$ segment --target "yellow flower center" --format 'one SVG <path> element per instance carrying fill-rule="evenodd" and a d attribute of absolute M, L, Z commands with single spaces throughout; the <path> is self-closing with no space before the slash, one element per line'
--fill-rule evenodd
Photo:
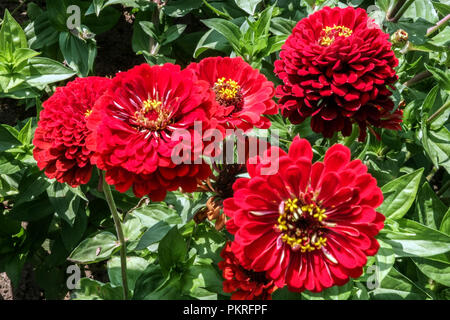
<path fill-rule="evenodd" d="M 88 117 L 92 114 L 92 109 L 88 109 L 85 113 L 84 115 L 86 119 Z"/>
<path fill-rule="evenodd" d="M 142 103 L 141 109 L 135 112 L 135 122 L 139 127 L 149 129 L 153 131 L 162 130 L 170 123 L 170 115 L 168 114 L 161 101 L 154 99 L 148 99 Z"/>
<path fill-rule="evenodd" d="M 301 204 L 297 198 L 286 200 L 280 208 L 280 215 L 278 218 L 278 224 L 275 226 L 278 231 L 282 233 L 281 239 L 290 246 L 295 251 L 299 250 L 302 252 L 310 252 L 325 246 L 327 239 L 324 235 L 323 228 L 323 222 L 327 217 L 325 209 L 321 209 L 317 204 Z"/>
<path fill-rule="evenodd" d="M 333 27 L 327 26 L 326 27 L 322 29 L 321 36 L 319 39 L 319 44 L 323 46 L 328 46 L 332 44 L 338 36 L 341 37 L 347 37 L 351 36 L 353 31 L 349 28 L 344 26 L 339 26 L 333 25 Z"/>
<path fill-rule="evenodd" d="M 228 106 L 233 105 L 238 108 L 241 103 L 243 98 L 240 85 L 235 81 L 231 79 L 227 79 L 224 77 L 217 79 L 214 85 L 213 89 L 216 94 L 216 100 L 222 105 Z"/>

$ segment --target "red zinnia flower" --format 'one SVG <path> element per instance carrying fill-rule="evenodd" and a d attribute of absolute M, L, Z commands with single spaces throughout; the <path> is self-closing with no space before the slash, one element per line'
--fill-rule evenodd
<path fill-rule="evenodd" d="M 263 128 L 268 128 L 270 125 L 270 121 L 261 115 L 275 114 L 278 112 L 276 104 L 272 99 L 275 93 L 273 83 L 267 80 L 258 70 L 253 68 L 239 57 L 234 58 L 224 57 L 212 57 L 204 59 L 198 63 L 193 63 L 188 66 L 188 69 L 194 70 L 199 78 L 208 82 L 210 87 L 214 92 L 219 107 L 213 116 L 222 124 L 227 128 L 238 128 L 246 131 L 254 127 Z"/>
<path fill-rule="evenodd" d="M 237 259 L 231 249 L 231 242 L 227 242 L 221 253 L 221 257 L 225 260 L 219 262 L 219 267 L 223 272 L 224 281 L 223 282 L 223 290 L 227 293 L 232 293 L 231 300 L 271 300 L 271 294 L 278 288 L 274 285 L 274 281 L 266 278 L 264 272 L 253 272 L 242 267 Z"/>
<path fill-rule="evenodd" d="M 351 135 L 352 123 L 357 123 L 360 128 L 360 140 L 365 139 L 367 125 L 382 128 L 400 130 L 402 113 L 399 109 L 393 113 L 394 105 L 390 97 L 392 93 L 386 86 L 393 88 L 392 84 L 399 78 L 393 68 L 399 64 L 391 48 L 388 36 L 367 15 L 363 8 L 325 8 L 298 22 L 292 33 L 283 45 L 279 60 L 275 62 L 275 72 L 285 84 L 277 87 L 276 94 L 280 98 L 279 102 L 283 115 L 287 117 L 294 123 L 299 123 L 311 116 L 311 128 L 329 138 L 338 130 L 345 136 Z M 395 125 L 387 125 L 392 117 L 401 121 L 394 121 Z"/>
<path fill-rule="evenodd" d="M 90 161 L 92 152 L 86 148 L 85 142 L 88 132 L 86 125 L 87 118 L 91 112 L 95 102 L 104 92 L 110 84 L 111 79 L 96 77 L 79 78 L 69 83 L 64 87 L 59 87 L 49 99 L 43 103 L 43 107 L 33 141 L 35 146 L 33 154 L 38 166 L 49 178 L 53 178 L 62 183 L 66 182 L 73 187 L 86 183 L 90 180 L 92 169 Z"/>
<path fill-rule="evenodd" d="M 250 178 L 239 178 L 234 185 L 234 196 L 224 201 L 224 212 L 231 218 L 227 223 L 227 229 L 235 235 L 232 249 L 242 266 L 257 272 L 266 272 L 267 276 L 275 281 L 275 285 L 280 288 L 287 284 L 288 288 L 293 291 L 311 290 L 317 292 L 334 285 L 344 285 L 350 277 L 359 278 L 367 261 L 366 255 L 374 255 L 380 246 L 375 238 L 384 225 L 384 216 L 374 210 L 382 203 L 383 197 L 375 179 L 367 172 L 367 167 L 359 160 L 350 161 L 350 150 L 342 145 L 336 144 L 326 152 L 323 162 L 311 163 L 313 155 L 312 148 L 307 140 L 296 137 L 287 153 L 279 149 L 279 170 L 272 175 L 262 175 L 261 170 L 271 165 L 269 158 L 274 146 L 254 165 L 248 163 L 247 167 Z"/>
<path fill-rule="evenodd" d="M 188 70 L 181 71 L 179 66 L 171 64 L 150 67 L 147 63 L 127 71 L 117 74 L 107 92 L 97 103 L 88 121 L 88 126 L 93 133 L 88 140 L 88 147 L 96 151 L 93 160 L 100 169 L 106 170 L 105 178 L 107 183 L 115 185 L 117 191 L 124 192 L 131 187 L 138 198 L 148 194 L 152 200 L 159 201 L 164 199 L 167 191 L 172 191 L 181 187 L 187 192 L 195 191 L 198 180 L 207 178 L 211 172 L 209 166 L 202 161 L 196 163 L 195 155 L 191 156 L 190 163 L 175 164 L 172 159 L 172 153 L 182 139 L 173 137 L 184 129 L 192 139 L 192 150 L 203 150 L 202 132 L 194 131 L 194 121 L 201 122 L 203 131 L 209 128 L 210 112 L 214 112 L 214 97 L 205 81 L 198 81 L 193 72 Z"/>

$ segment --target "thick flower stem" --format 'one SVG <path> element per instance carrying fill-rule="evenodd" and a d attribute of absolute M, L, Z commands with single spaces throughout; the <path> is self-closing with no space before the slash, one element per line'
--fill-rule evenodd
<path fill-rule="evenodd" d="M 150 37 L 149 47 L 149 51 L 150 55 L 154 56 L 155 55 L 158 53 L 160 46 L 160 44 L 152 37 Z M 160 7 L 157 3 L 157 7 L 154 10 L 152 14 L 152 22 L 155 26 L 155 27 L 159 24 L 160 16 Z"/>
<path fill-rule="evenodd" d="M 450 107 L 450 100 L 449 100 L 433 114 L 428 118 L 426 122 L 427 124 L 428 125 L 432 123 L 438 116 L 448 108 Z"/>
<path fill-rule="evenodd" d="M 427 70 L 417 74 L 412 78 L 403 84 L 405 86 L 410 87 L 423 80 L 431 76 L 433 74 Z"/>
<path fill-rule="evenodd" d="M 390 21 L 395 23 L 401 18 L 404 13 L 410 6 L 414 1 L 415 0 L 408 0 L 403 5 L 398 11 L 395 15 Z"/>
<path fill-rule="evenodd" d="M 120 251 L 121 267 L 122 280 L 123 292 L 123 296 L 125 300 L 128 300 L 128 288 L 127 273 L 126 250 L 126 244 L 122 228 L 121 221 L 120 217 L 119 217 L 110 186 L 106 182 L 103 174 L 102 173 L 103 184 L 103 188 L 104 194 L 112 215 L 121 247 Z"/>
<path fill-rule="evenodd" d="M 406 0 L 397 0 L 395 4 L 389 12 L 388 10 L 387 16 L 386 16 L 389 21 L 392 21 L 397 13 L 403 5 L 404 4 Z"/>
<path fill-rule="evenodd" d="M 427 32 L 426 36 L 428 37 L 429 36 L 432 34 L 448 21 L 450 20 L 450 14 L 448 14 L 448 15 L 438 22 L 437 23 L 436 25 L 428 29 Z"/>
<path fill-rule="evenodd" d="M 350 147 L 352 144 L 356 139 L 359 133 L 359 129 L 358 125 L 354 124 L 353 127 L 351 135 L 347 137 L 344 141 L 344 145 L 348 147 Z"/>

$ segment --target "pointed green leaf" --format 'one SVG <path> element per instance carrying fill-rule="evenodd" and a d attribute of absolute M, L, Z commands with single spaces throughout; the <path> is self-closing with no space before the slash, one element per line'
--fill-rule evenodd
<path fill-rule="evenodd" d="M 386 216 L 392 219 L 397 219 L 401 218 L 406 214 L 413 203 L 421 180 L 422 174 L 424 169 L 422 168 L 410 173 L 402 176 L 384 185 L 381 189 L 383 193 L 384 199 L 383 203 L 377 210 Z"/>

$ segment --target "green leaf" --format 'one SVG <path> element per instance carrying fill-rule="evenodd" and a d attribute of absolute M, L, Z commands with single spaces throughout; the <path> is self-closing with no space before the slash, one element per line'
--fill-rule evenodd
<path fill-rule="evenodd" d="M 202 300 L 217 300 L 217 294 L 223 294 L 223 279 L 222 277 L 211 263 L 202 262 L 193 265 L 184 273 L 181 280 L 182 284 L 182 290 L 189 296 Z"/>
<path fill-rule="evenodd" d="M 54 28 L 60 31 L 67 31 L 67 21 L 68 17 L 67 9 L 68 5 L 67 0 L 46 0 L 46 7 L 48 12 L 48 16 Z"/>
<path fill-rule="evenodd" d="M 20 140 L 22 144 L 29 144 L 31 143 L 32 135 L 32 119 L 30 119 L 21 130 L 18 135 L 18 139 Z"/>
<path fill-rule="evenodd" d="M 126 241 L 132 241 L 138 239 L 138 238 L 141 234 L 141 230 L 143 229 L 143 225 L 142 224 L 138 218 L 131 215 L 127 215 L 125 220 L 123 224 L 123 230 L 124 236 Z"/>
<path fill-rule="evenodd" d="M 358 282 L 357 283 L 356 281 L 355 286 L 353 289 L 352 298 L 350 299 L 355 300 L 368 300 L 370 299 L 369 295 L 365 286 Z"/>
<path fill-rule="evenodd" d="M 432 2 L 435 9 L 444 16 L 450 14 L 450 5 L 448 4 L 438 2 L 434 1 Z"/>
<path fill-rule="evenodd" d="M 22 162 L 13 158 L 13 156 L 7 153 L 4 153 L 0 154 L 0 174 L 12 175 L 13 174 L 20 171 L 23 167 L 23 166 Z"/>
<path fill-rule="evenodd" d="M 161 241 L 158 248 L 158 255 L 160 263 L 162 269 L 167 275 L 169 271 L 172 267 L 175 267 L 179 263 L 184 261 L 186 257 L 187 252 L 187 248 L 185 240 L 179 232 L 177 227 L 173 227 Z"/>
<path fill-rule="evenodd" d="M 74 220 L 73 224 L 71 225 L 64 220 L 61 221 L 61 236 L 63 244 L 67 251 L 71 252 L 74 248 L 84 237 L 85 232 L 87 228 L 88 222 L 88 217 L 85 208 L 80 206 Z"/>
<path fill-rule="evenodd" d="M 0 125 L 0 152 L 2 152 L 18 146 L 22 143 L 15 137 L 2 125 Z"/>
<path fill-rule="evenodd" d="M 80 199 L 66 184 L 62 184 L 58 182 L 55 182 L 47 188 L 47 193 L 50 201 L 58 216 L 63 219 L 71 226 L 73 226 L 80 204 Z"/>
<path fill-rule="evenodd" d="M 379 239 L 380 247 L 375 257 L 376 259 L 376 263 L 378 268 L 378 283 L 381 283 L 386 276 L 387 276 L 394 265 L 395 261 L 395 255 L 394 250 L 393 250 L 391 245 L 380 240 Z"/>
<path fill-rule="evenodd" d="M 8 216 L 13 219 L 21 221 L 28 221 L 28 222 L 40 220 L 50 215 L 53 215 L 55 211 L 51 205 L 47 197 L 40 197 L 38 199 L 14 206 L 10 212 Z"/>
<path fill-rule="evenodd" d="M 101 12 L 104 2 L 104 0 L 93 0 L 92 4 L 94 8 L 94 10 L 96 14 L 96 16 L 99 16 L 100 14 L 100 10 Z"/>
<path fill-rule="evenodd" d="M 40 54 L 40 53 L 28 48 L 20 48 L 15 51 L 14 50 L 13 57 L 14 67 L 16 67 L 20 65 L 23 62 L 27 61 L 27 60 L 36 56 Z"/>
<path fill-rule="evenodd" d="M 419 18 L 415 17 L 415 19 L 401 19 L 399 22 L 395 23 L 390 22 L 386 22 L 386 24 L 389 28 L 393 32 L 399 29 L 403 29 L 408 33 L 408 37 L 409 41 L 415 45 L 423 45 L 427 41 L 426 34 L 427 28 L 432 27 L 433 24 L 425 20 L 419 16 Z"/>
<path fill-rule="evenodd" d="M 121 4 L 126 7 L 130 7 L 139 8 L 140 6 L 139 2 L 141 1 L 139 0 L 109 0 L 103 5 L 103 9 L 104 8 L 111 5 L 117 4 Z"/>
<path fill-rule="evenodd" d="M 436 99 L 437 95 L 439 91 L 439 86 L 437 85 L 433 87 L 427 95 L 422 105 L 422 112 L 425 113 L 429 112 L 432 109 Z"/>
<path fill-rule="evenodd" d="M 164 34 L 165 39 L 162 43 L 161 46 L 167 45 L 168 44 L 174 41 L 179 38 L 184 31 L 186 29 L 187 25 L 181 24 L 176 24 L 178 25 L 174 25 L 170 26 Z"/>
<path fill-rule="evenodd" d="M 425 149 L 430 157 L 432 159 L 436 159 L 437 164 L 443 167 L 450 173 L 450 131 L 444 126 L 439 129 L 439 130 L 435 131 L 431 131 L 431 130 L 427 132 L 428 139 L 427 141 L 429 150 Z"/>
<path fill-rule="evenodd" d="M 240 41 L 242 34 L 238 26 L 231 22 L 230 21 L 218 18 L 214 18 L 206 20 L 201 20 L 205 25 L 211 29 L 215 30 L 223 35 L 229 42 L 233 48 L 236 53 L 240 53 Z"/>
<path fill-rule="evenodd" d="M 230 45 L 227 40 L 223 35 L 212 29 L 204 34 L 199 41 L 194 51 L 194 58 L 198 58 L 205 50 L 212 49 L 217 51 L 226 52 L 231 51 Z"/>
<path fill-rule="evenodd" d="M 428 42 L 434 45 L 448 48 L 448 46 L 450 43 L 450 26 L 446 26 L 445 28 L 436 35 L 432 37 Z"/>
<path fill-rule="evenodd" d="M 150 264 L 147 260 L 140 257 L 133 256 L 131 257 L 127 257 L 127 277 L 129 289 L 132 291 L 135 289 L 136 282 L 140 276 L 148 266 Z M 108 275 L 112 285 L 118 287 L 122 286 L 121 260 L 119 256 L 114 256 L 108 261 L 107 266 Z"/>
<path fill-rule="evenodd" d="M 210 229 L 205 226 L 199 225 L 193 234 L 191 243 L 191 247 L 195 248 L 197 252 L 197 256 L 203 258 L 211 259 L 214 263 L 218 264 L 222 259 L 220 254 L 226 241 L 226 237 L 221 233 L 218 232 L 213 228 Z"/>
<path fill-rule="evenodd" d="M 258 39 L 262 37 L 266 38 L 268 36 L 270 28 L 271 22 L 274 6 L 268 6 L 261 14 L 261 15 L 255 24 L 256 26 L 255 34 L 255 38 Z"/>
<path fill-rule="evenodd" d="M 271 19 L 271 25 L 270 30 L 274 35 L 285 36 L 289 36 L 292 32 L 292 31 L 296 24 L 296 22 L 282 17 L 275 17 Z"/>
<path fill-rule="evenodd" d="M 148 35 L 154 39 L 158 42 L 160 42 L 160 37 L 158 33 L 158 31 L 153 23 L 149 21 L 139 21 L 139 24 L 144 32 Z"/>
<path fill-rule="evenodd" d="M 442 88 L 446 90 L 446 91 L 450 91 L 450 77 L 448 73 L 442 70 L 429 65 L 425 63 L 425 66 L 428 71 L 431 72 L 434 77 Z"/>
<path fill-rule="evenodd" d="M 45 11 L 30 23 L 27 26 L 24 30 L 28 39 L 28 44 L 31 49 L 38 50 L 50 46 L 58 42 L 59 32 L 53 26 L 48 17 L 48 11 Z"/>
<path fill-rule="evenodd" d="M 11 59 L 13 56 L 14 51 L 20 48 L 27 48 L 28 46 L 26 36 L 23 30 L 20 25 L 11 15 L 6 8 L 5 12 L 2 25 L 0 31 L 0 52 L 4 53 L 8 57 Z"/>
<path fill-rule="evenodd" d="M 438 261 L 426 258 L 412 258 L 413 261 L 422 273 L 423 273 L 427 276 L 435 281 L 444 285 L 450 287 L 450 261 L 444 262 Z"/>
<path fill-rule="evenodd" d="M 272 299 L 275 300 L 302 300 L 302 296 L 300 293 L 289 291 L 287 287 L 285 287 L 280 289 L 280 288 L 275 290 L 275 291 L 272 295 Z"/>
<path fill-rule="evenodd" d="M 168 224 L 173 225 L 178 224 L 182 222 L 180 217 L 174 209 L 169 207 L 166 203 L 162 202 L 155 202 L 138 208 L 133 211 L 131 215 L 138 217 L 143 225 L 148 228 L 152 227 L 159 222 L 162 221 L 166 222 Z"/>
<path fill-rule="evenodd" d="M 450 208 L 449 208 L 444 216 L 444 217 L 442 220 L 442 222 L 439 229 L 440 231 L 448 235 L 450 235 Z"/>
<path fill-rule="evenodd" d="M 421 17 L 428 21 L 432 23 L 436 23 L 439 19 L 438 15 L 433 6 L 433 2 L 430 0 L 413 0 L 412 3 L 404 13 L 402 17 L 405 18 L 409 17 L 414 19 L 418 17 Z"/>
<path fill-rule="evenodd" d="M 254 15 L 257 7 L 260 2 L 262 2 L 262 0 L 234 0 L 237 6 L 246 12 L 250 15 Z"/>
<path fill-rule="evenodd" d="M 177 18 L 182 17 L 186 15 L 193 10 L 200 8 L 202 6 L 203 2 L 202 0 L 170 0 L 163 8 L 163 12 L 168 16 Z"/>
<path fill-rule="evenodd" d="M 140 239 L 138 244 L 137 245 L 136 250 L 142 250 L 148 247 L 153 244 L 161 241 L 170 230 L 173 227 L 167 223 L 163 221 L 160 221 L 151 227 L 144 233 Z"/>
<path fill-rule="evenodd" d="M 68 260 L 78 263 L 86 263 L 84 264 L 94 263 L 108 259 L 120 246 L 115 235 L 109 232 L 103 231 L 91 237 L 87 238 L 80 243 L 72 252 L 69 257 Z"/>
<path fill-rule="evenodd" d="M 397 219 L 401 218 L 406 214 L 413 203 L 421 180 L 422 174 L 424 169 L 421 168 L 413 172 L 402 176 L 384 185 L 381 189 L 383 193 L 384 199 L 383 203 L 377 210 L 386 216 L 392 219 Z"/>
<path fill-rule="evenodd" d="M 145 270 L 136 282 L 133 298 L 133 300 L 159 300 L 163 299 L 167 300 L 174 299 L 180 299 L 181 297 L 179 285 L 180 277 L 179 275 L 164 276 L 160 266 L 159 265 L 151 264 Z"/>
<path fill-rule="evenodd" d="M 438 230 L 442 220 L 448 208 L 436 195 L 434 191 L 431 188 L 428 182 L 425 182 L 422 186 L 419 192 L 416 200 L 415 213 L 415 217 L 417 221 L 427 226 Z"/>
<path fill-rule="evenodd" d="M 394 268 L 392 268 L 388 276 L 381 282 L 380 287 L 370 292 L 371 297 L 376 300 L 396 300 L 400 299 L 417 300 L 421 300 L 427 298 L 427 294 L 418 287 L 409 279 Z"/>
<path fill-rule="evenodd" d="M 48 58 L 40 57 L 35 57 L 31 59 L 30 58 L 28 66 L 26 66 L 22 72 L 27 75 L 26 81 L 30 85 L 36 87 L 42 87 L 49 84 L 65 80 L 70 78 L 76 74 L 75 71 L 54 60 Z"/>
<path fill-rule="evenodd" d="M 93 70 L 93 66 L 95 58 L 97 54 L 97 48 L 95 42 L 91 40 L 84 41 L 69 32 L 61 32 L 59 39 L 59 45 L 64 58 L 70 67 L 77 71 L 80 76 L 85 77 Z"/>
<path fill-rule="evenodd" d="M 79 283 L 80 285 L 80 289 L 74 292 L 74 300 L 123 300 L 123 291 L 122 287 L 113 287 L 111 283 L 107 283 L 105 284 L 99 281 L 87 278 L 82 278 Z"/>
<path fill-rule="evenodd" d="M 345 300 L 349 299 L 352 293 L 353 286 L 353 282 L 349 281 L 348 283 L 342 286 L 334 286 L 324 290 L 322 292 L 318 293 L 311 292 L 307 290 L 301 293 L 302 297 L 306 298 L 308 300 Z"/>
<path fill-rule="evenodd" d="M 391 245 L 393 250 L 398 257 L 405 257 L 409 256 L 414 257 L 427 257 L 445 253 L 450 251 L 450 236 L 434 229 L 425 226 L 417 222 L 403 218 L 399 220 L 395 221 L 387 219 L 385 223 L 385 227 L 378 236 L 380 240 Z"/>
<path fill-rule="evenodd" d="M 15 205 L 18 205 L 30 201 L 35 200 L 38 196 L 42 194 L 51 183 L 49 179 L 40 172 L 36 172 L 27 176 L 21 180 L 19 187 L 20 195 L 16 200 Z"/>

